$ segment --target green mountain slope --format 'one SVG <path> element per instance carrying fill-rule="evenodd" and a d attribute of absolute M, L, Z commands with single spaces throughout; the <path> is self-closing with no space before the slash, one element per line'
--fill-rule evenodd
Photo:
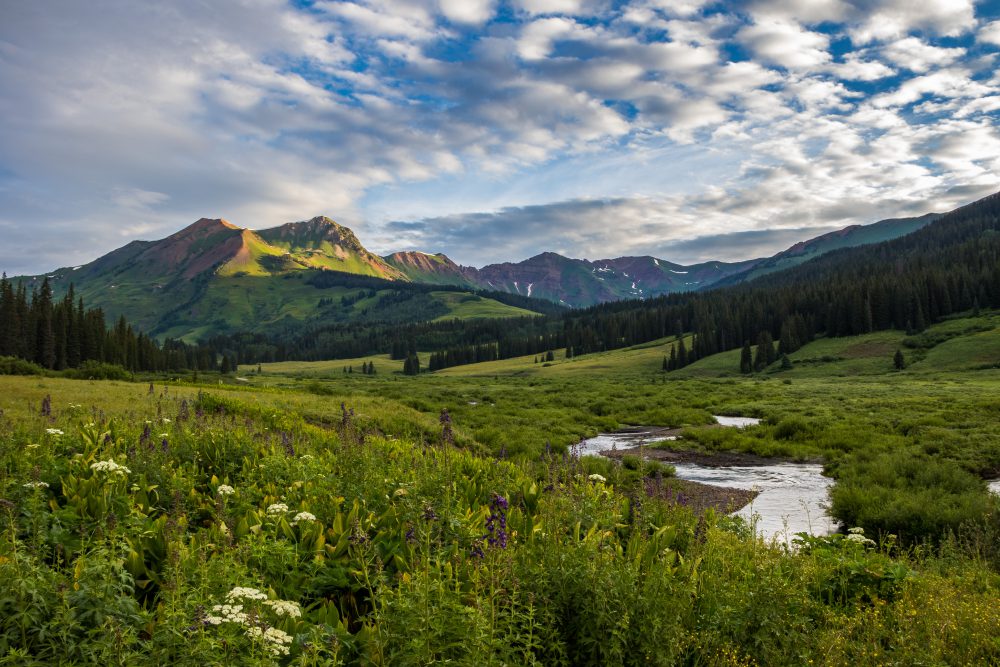
<path fill-rule="evenodd" d="M 220 219 L 203 219 L 159 241 L 135 241 L 84 266 L 61 269 L 47 275 L 58 297 L 72 285 L 89 306 L 102 308 L 110 321 L 123 315 L 129 322 L 154 336 L 194 340 L 214 335 L 242 332 L 283 332 L 308 326 L 365 321 L 415 322 L 446 318 L 520 317 L 533 311 L 478 295 L 410 287 L 409 277 L 364 248 L 352 231 L 325 217 L 254 232 Z M 27 279 L 36 286 L 43 276 Z"/>
<path fill-rule="evenodd" d="M 866 225 L 854 225 L 795 244 L 786 250 L 757 263 L 749 269 L 724 278 L 714 285 L 715 287 L 743 282 L 772 273 L 797 266 L 833 251 L 878 243 L 902 237 L 921 229 L 941 217 L 941 214 L 930 213 L 919 217 L 893 219 L 889 219 Z"/>

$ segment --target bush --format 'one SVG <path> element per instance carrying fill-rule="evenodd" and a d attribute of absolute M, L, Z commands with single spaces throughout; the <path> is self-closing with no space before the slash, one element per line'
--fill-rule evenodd
<path fill-rule="evenodd" d="M 120 365 L 110 364 L 89 360 L 82 363 L 80 367 L 73 369 L 68 369 L 63 372 L 64 376 L 76 379 L 122 380 L 131 380 L 132 374 Z"/>
<path fill-rule="evenodd" d="M 38 365 L 19 358 L 6 356 L 0 357 L 0 375 L 41 375 L 45 374 L 45 369 Z"/>

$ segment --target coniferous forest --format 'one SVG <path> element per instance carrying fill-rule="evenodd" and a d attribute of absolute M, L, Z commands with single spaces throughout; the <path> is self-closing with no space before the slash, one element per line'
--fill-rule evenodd
<path fill-rule="evenodd" d="M 14 284 L 4 275 L 0 282 L 0 357 L 16 358 L 49 370 L 74 369 L 87 366 L 96 371 L 94 364 L 117 366 L 129 371 L 153 371 L 214 370 L 218 366 L 214 353 L 206 347 L 190 345 L 174 340 L 167 340 L 161 345 L 141 332 L 137 332 L 121 317 L 111 328 L 107 325 L 104 312 L 100 308 L 86 309 L 82 299 L 76 297 L 72 285 L 63 298 L 55 300 L 48 279 L 43 280 L 40 286 L 29 293 L 23 283 Z"/>
<path fill-rule="evenodd" d="M 433 353 L 431 369 L 541 353 L 553 348 L 571 348 L 576 355 L 618 349 L 665 337 L 693 333 L 688 344 L 679 341 L 668 369 L 678 368 L 715 353 L 770 341 L 777 343 L 776 355 L 791 353 L 817 336 L 846 336 L 888 329 L 919 331 L 943 316 L 976 308 L 1000 307 L 1000 196 L 996 195 L 958 209 L 919 231 L 889 242 L 832 252 L 803 265 L 744 284 L 700 293 L 674 294 L 653 299 L 620 301 L 543 317 L 485 321 L 451 321 L 410 324 L 370 323 L 317 328 L 293 336 L 242 335 L 212 338 L 210 345 L 238 357 L 244 363 L 355 357 L 392 352 L 409 345 Z"/>

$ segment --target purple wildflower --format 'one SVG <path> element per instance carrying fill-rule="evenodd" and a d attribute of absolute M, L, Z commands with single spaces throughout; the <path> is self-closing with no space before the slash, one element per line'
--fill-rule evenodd
<path fill-rule="evenodd" d="M 507 529 L 507 512 L 509 504 L 506 498 L 493 492 L 490 507 L 490 513 L 487 518 L 486 525 L 488 532 L 487 538 L 490 547 L 503 549 L 507 547 L 508 538 Z"/>
<path fill-rule="evenodd" d="M 482 547 L 483 543 L 481 538 L 474 540 L 472 547 L 470 551 L 470 555 L 475 558 L 481 559 L 485 557 L 485 553 Z"/>

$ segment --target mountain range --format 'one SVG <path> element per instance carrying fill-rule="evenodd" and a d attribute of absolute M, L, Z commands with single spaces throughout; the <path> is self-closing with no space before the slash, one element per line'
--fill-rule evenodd
<path fill-rule="evenodd" d="M 214 334 L 242 331 L 271 331 L 311 324 L 380 320 L 509 317 L 552 311 L 552 302 L 567 307 L 583 307 L 614 300 L 643 298 L 733 284 L 795 266 L 833 250 L 878 242 L 906 235 L 934 221 L 936 213 L 914 218 L 891 219 L 864 226 L 857 225 L 801 242 L 772 257 L 735 262 L 710 261 L 686 266 L 651 256 L 623 257 L 590 261 L 546 252 L 522 261 L 494 264 L 478 268 L 458 265 L 445 255 L 408 251 L 381 256 L 367 250 L 351 230 L 324 216 L 261 230 L 244 229 L 221 219 L 202 219 L 159 241 L 134 241 L 86 265 L 59 269 L 47 275 L 57 296 L 73 285 L 88 305 L 102 307 L 110 320 L 122 316 L 152 335 L 192 340 Z"/>

